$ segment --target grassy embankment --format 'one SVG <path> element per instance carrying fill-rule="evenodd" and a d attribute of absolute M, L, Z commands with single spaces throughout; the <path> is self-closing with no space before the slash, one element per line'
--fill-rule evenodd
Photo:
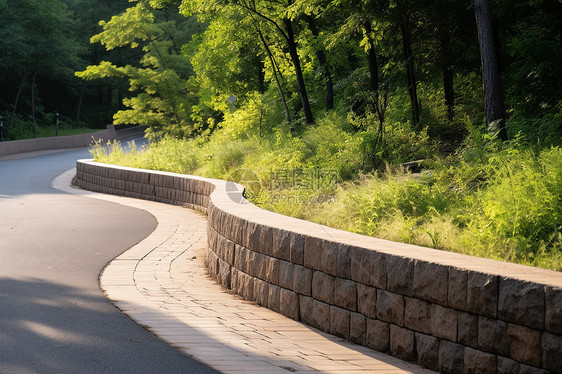
<path fill-rule="evenodd" d="M 554 146 L 540 146 L 526 143 L 521 139 L 502 144 L 470 127 L 464 142 L 453 154 L 442 156 L 425 132 L 414 132 L 396 122 L 385 127 L 385 142 L 373 150 L 372 130 L 362 131 L 360 120 L 335 114 L 326 115 L 313 126 L 296 136 L 281 127 L 263 131 L 249 111 L 243 119 L 238 113 L 226 119 L 223 128 L 206 137 L 184 140 L 166 137 L 146 149 L 135 149 L 125 156 L 116 142 L 109 147 L 98 145 L 92 152 L 98 161 L 123 165 L 235 180 L 245 184 L 248 198 L 263 208 L 353 232 L 461 253 L 562 271 L 562 150 Z M 418 176 L 405 172 L 396 164 L 423 158 L 425 168 Z M 247 136 L 250 132 L 262 136 Z"/>

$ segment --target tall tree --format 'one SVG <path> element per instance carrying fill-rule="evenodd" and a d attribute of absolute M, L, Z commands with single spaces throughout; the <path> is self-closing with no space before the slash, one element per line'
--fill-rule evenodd
<path fill-rule="evenodd" d="M 499 139 L 503 140 L 507 140 L 507 134 L 505 120 L 505 112 L 503 100 L 502 87 L 500 77 L 499 60 L 494 35 L 491 12 L 488 0 L 474 0 L 474 7 L 477 26 L 482 68 L 482 73 L 484 88 L 485 114 L 488 127 L 488 131 L 498 134 Z"/>

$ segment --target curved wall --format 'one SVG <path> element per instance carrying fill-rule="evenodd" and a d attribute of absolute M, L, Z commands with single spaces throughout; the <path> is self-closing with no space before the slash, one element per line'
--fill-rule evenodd
<path fill-rule="evenodd" d="M 82 160 L 77 163 L 77 185 L 88 190 L 152 200 L 206 211 L 208 215 L 208 247 L 207 264 L 209 272 L 217 281 L 246 298 L 287 316 L 343 338 L 434 370 L 447 373 L 529 373 L 562 372 L 562 273 L 467 256 L 361 236 L 262 210 L 244 199 L 241 186 L 231 182 L 170 173 L 119 167 Z"/>
<path fill-rule="evenodd" d="M 0 142 L 0 157 L 20 153 L 40 151 L 73 148 L 79 148 L 88 146 L 92 141 L 93 139 L 105 141 L 116 139 L 116 132 L 113 125 L 108 125 L 106 130 L 98 131 L 93 133 L 76 135 L 42 138 L 18 140 L 4 142 Z"/>

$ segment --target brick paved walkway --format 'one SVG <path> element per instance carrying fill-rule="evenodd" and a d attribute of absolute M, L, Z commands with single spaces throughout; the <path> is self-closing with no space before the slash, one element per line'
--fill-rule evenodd
<path fill-rule="evenodd" d="M 101 287 L 116 306 L 138 323 L 183 352 L 225 373 L 310 373 L 314 372 L 335 373 L 430 373 L 430 371 L 324 333 L 245 300 L 221 288 L 207 276 L 204 261 L 206 254 L 206 217 L 184 208 L 146 201 L 87 192 L 69 187 L 69 181 L 73 174 L 65 173 L 53 182 L 56 188 L 145 210 L 154 215 L 159 223 L 157 229 L 144 240 L 112 261 L 105 269 L 100 278 Z"/>

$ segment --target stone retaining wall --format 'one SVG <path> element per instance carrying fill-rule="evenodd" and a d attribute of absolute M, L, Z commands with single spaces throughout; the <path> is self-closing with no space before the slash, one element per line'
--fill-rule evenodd
<path fill-rule="evenodd" d="M 42 138 L 29 139 L 1 142 L 0 143 L 0 157 L 20 153 L 59 149 L 78 148 L 87 147 L 95 139 L 104 141 L 116 139 L 116 132 L 113 125 L 108 125 L 106 130 L 103 130 L 87 134 Z"/>
<path fill-rule="evenodd" d="M 77 185 L 95 191 L 140 198 L 201 209 L 208 213 L 208 271 L 217 281 L 245 298 L 309 325 L 351 341 L 443 373 L 562 373 L 562 273 L 472 257 L 357 235 L 262 210 L 247 202 L 242 195 L 242 187 L 234 183 L 191 176 L 111 166 L 82 160 L 77 163 Z"/>

